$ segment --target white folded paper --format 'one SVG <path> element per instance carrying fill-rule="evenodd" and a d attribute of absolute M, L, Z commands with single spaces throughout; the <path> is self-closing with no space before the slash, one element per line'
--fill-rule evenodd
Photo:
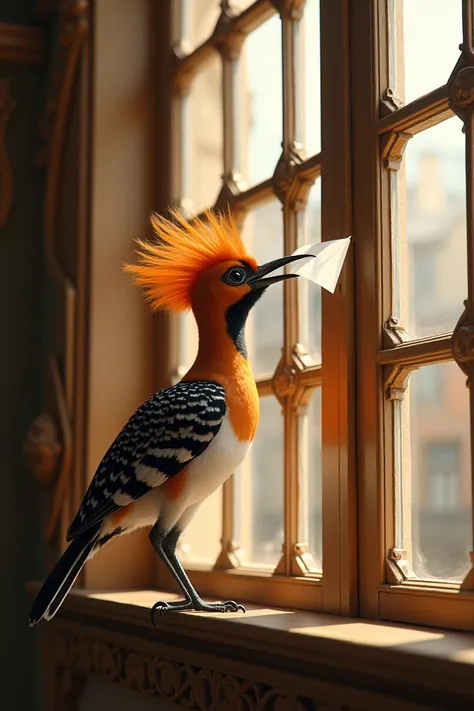
<path fill-rule="evenodd" d="M 308 245 L 303 246 L 294 251 L 292 255 L 308 254 L 308 258 L 296 261 L 288 265 L 288 272 L 297 274 L 310 280 L 324 288 L 332 293 L 334 293 L 341 270 L 350 244 L 351 236 L 345 238 Z"/>

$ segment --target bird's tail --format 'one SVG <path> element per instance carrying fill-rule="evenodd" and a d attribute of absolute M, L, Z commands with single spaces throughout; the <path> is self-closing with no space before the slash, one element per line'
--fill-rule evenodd
<path fill-rule="evenodd" d="M 97 539 L 101 525 L 99 522 L 97 525 L 85 531 L 74 539 L 64 553 L 44 583 L 33 604 L 30 612 L 29 625 L 34 626 L 42 619 L 51 620 L 59 609 L 65 598 L 75 581 L 86 561 Z"/>

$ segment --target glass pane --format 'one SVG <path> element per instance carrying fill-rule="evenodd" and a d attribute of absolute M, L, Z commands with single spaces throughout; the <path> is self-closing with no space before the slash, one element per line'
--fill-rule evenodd
<path fill-rule="evenodd" d="M 183 121 L 184 142 L 183 151 L 183 196 L 191 201 L 190 211 L 199 212 L 214 204 L 220 191 L 223 169 L 222 87 L 222 68 L 220 56 L 215 52 L 212 58 L 193 80 L 188 97 L 184 100 L 183 107 L 184 116 Z"/>
<path fill-rule="evenodd" d="M 244 552 L 246 560 L 253 563 L 275 566 L 280 559 L 284 533 L 283 522 L 284 493 L 283 434 L 283 420 L 279 403 L 274 397 L 265 397 L 260 399 L 260 421 L 255 441 L 245 461 L 236 473 L 235 482 L 235 517 L 236 527 L 235 536 Z"/>
<path fill-rule="evenodd" d="M 320 0 L 307 0 L 304 11 L 304 89 L 305 95 L 304 100 L 305 150 L 308 157 L 321 151 L 321 117 L 320 36 Z"/>
<path fill-rule="evenodd" d="M 466 378 L 455 363 L 446 363 L 423 367 L 412 373 L 400 412 L 397 438 L 400 443 L 398 465 L 400 470 L 397 507 L 399 542 L 406 549 L 414 571 L 419 577 L 461 581 L 470 568 L 471 528 L 470 438 L 469 393 L 465 383 Z"/>
<path fill-rule="evenodd" d="M 220 0 L 182 0 L 182 35 L 187 45 L 186 49 L 192 50 L 201 44 L 211 36 L 216 25 L 221 11 Z"/>
<path fill-rule="evenodd" d="M 312 555 L 317 567 L 322 570 L 322 450 L 321 427 L 321 388 L 316 388 L 312 396 L 306 414 L 299 417 L 299 447 L 300 451 L 299 460 L 300 494 L 300 541 L 309 544 L 309 550 Z"/>
<path fill-rule="evenodd" d="M 453 329 L 463 309 L 463 300 L 467 297 L 465 178 L 465 146 L 460 121 L 454 117 L 408 140 L 403 169 L 392 175 L 394 211 L 399 238 L 395 233 L 395 299 L 397 315 L 401 314 L 411 338 L 418 338 L 447 332 Z"/>
<path fill-rule="evenodd" d="M 406 103 L 446 83 L 459 57 L 459 46 L 462 40 L 462 0 L 389 0 L 389 16 L 391 44 L 391 85 L 397 93 Z"/>
<path fill-rule="evenodd" d="M 246 340 L 250 361 L 256 375 L 273 373 L 281 356 L 283 340 L 283 289 L 282 284 L 276 284 L 269 287 L 251 311 L 246 328 Z M 251 255 L 261 264 L 279 257 L 283 256 L 283 229 L 281 204 L 274 200 L 252 211 L 246 216 L 242 231 L 242 238 Z"/>
<path fill-rule="evenodd" d="M 316 364 L 321 362 L 321 288 L 307 279 L 301 278 L 298 280 L 299 300 L 299 340 L 303 347 L 312 357 Z M 321 179 L 318 179 L 310 191 L 307 206 L 305 212 L 300 214 L 298 245 L 309 244 L 321 241 Z"/>
<path fill-rule="evenodd" d="M 187 561 L 191 561 L 214 564 L 217 559 L 221 549 L 222 525 L 222 486 L 201 504 L 181 538 L 179 544 L 183 564 L 186 568 Z"/>
<path fill-rule="evenodd" d="M 248 8 L 256 0 L 231 0 L 232 10 L 237 14 L 242 12 Z"/>
<path fill-rule="evenodd" d="M 279 15 L 275 15 L 248 36 L 242 49 L 237 82 L 240 90 L 239 112 L 241 137 L 239 142 L 241 153 L 239 164 L 243 181 L 249 184 L 255 184 L 272 176 L 282 149 L 282 65 L 281 42 L 281 21 Z"/>

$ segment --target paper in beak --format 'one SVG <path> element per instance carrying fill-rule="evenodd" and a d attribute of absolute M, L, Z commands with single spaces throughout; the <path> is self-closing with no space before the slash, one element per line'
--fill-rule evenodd
<path fill-rule="evenodd" d="M 351 240 L 351 235 L 345 238 L 302 246 L 293 252 L 291 256 L 308 254 L 307 259 L 301 259 L 288 265 L 288 272 L 299 275 L 312 281 L 332 293 L 334 293 L 344 262 Z"/>

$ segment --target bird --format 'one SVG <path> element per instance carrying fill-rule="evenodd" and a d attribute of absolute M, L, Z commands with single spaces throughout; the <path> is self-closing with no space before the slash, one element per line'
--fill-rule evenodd
<path fill-rule="evenodd" d="M 69 545 L 45 581 L 31 607 L 29 625 L 34 626 L 42 619 L 49 621 L 55 616 L 84 566 L 108 541 L 142 527 L 150 527 L 149 539 L 158 557 L 174 578 L 184 596 L 184 600 L 155 602 L 151 610 L 152 622 L 156 611 L 245 612 L 244 606 L 232 600 L 221 602 L 205 602 L 194 588 L 176 553 L 179 538 L 203 501 L 228 479 L 243 461 L 255 437 L 259 416 L 259 396 L 245 345 L 245 325 L 249 313 L 270 285 L 299 276 L 293 273 L 270 274 L 303 256 L 287 256 L 259 265 L 246 249 L 231 211 L 207 210 L 202 218 L 188 220 L 176 209 L 171 209 L 167 217 L 153 213 L 150 218 L 154 236 L 149 241 L 137 238 L 137 263 L 122 265 L 135 284 L 141 287 L 152 312 L 160 310 L 173 314 L 191 310 L 198 326 L 198 350 L 194 363 L 179 382 L 153 395 L 137 408 L 104 455 L 66 535 Z"/>

